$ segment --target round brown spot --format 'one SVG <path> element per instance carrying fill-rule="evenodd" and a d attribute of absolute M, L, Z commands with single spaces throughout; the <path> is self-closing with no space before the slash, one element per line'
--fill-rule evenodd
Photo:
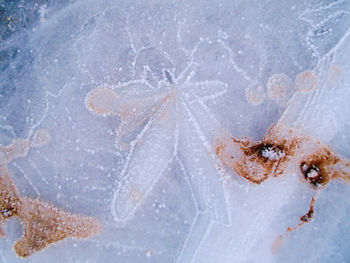
<path fill-rule="evenodd" d="M 269 98 L 270 98 L 278 102 L 280 102 L 285 98 L 287 94 L 287 90 L 291 87 L 291 82 L 289 78 L 286 74 L 282 73 L 280 74 L 276 74 L 270 77 L 267 84 L 267 91 Z"/>
<path fill-rule="evenodd" d="M 51 136 L 48 130 L 44 129 L 39 129 L 34 135 L 32 141 L 32 146 L 37 147 L 41 147 L 49 143 L 51 139 Z"/>
<path fill-rule="evenodd" d="M 251 86 L 246 88 L 246 96 L 247 100 L 251 105 L 256 106 L 262 104 L 266 97 L 266 95 L 264 89 L 261 85 L 257 85 L 259 86 Z"/>
<path fill-rule="evenodd" d="M 300 73 L 296 76 L 295 85 L 295 89 L 300 92 L 311 92 L 315 87 L 318 81 L 318 79 L 315 73 L 311 71 L 305 71 Z"/>

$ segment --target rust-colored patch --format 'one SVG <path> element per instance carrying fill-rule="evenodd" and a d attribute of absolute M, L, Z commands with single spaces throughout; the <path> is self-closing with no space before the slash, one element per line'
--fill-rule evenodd
<path fill-rule="evenodd" d="M 286 236 L 288 236 L 291 232 L 300 228 L 303 224 L 311 222 L 312 219 L 314 215 L 314 207 L 316 199 L 314 196 L 311 200 L 308 212 L 299 218 L 300 221 L 298 225 L 294 227 L 288 227 L 287 230 Z"/>
<path fill-rule="evenodd" d="M 276 74 L 272 76 L 268 79 L 267 88 L 267 93 L 269 97 L 279 103 L 281 103 L 286 96 L 287 95 L 287 91 L 289 90 L 291 86 L 291 82 L 289 78 L 286 74 L 282 73 L 278 74 Z"/>
<path fill-rule="evenodd" d="M 295 85 L 295 89 L 299 92 L 306 92 L 304 93 L 310 92 L 315 88 L 318 81 L 318 79 L 316 75 L 313 71 L 305 71 L 300 73 L 296 76 Z"/>
<path fill-rule="evenodd" d="M 300 221 L 298 225 L 294 227 L 288 227 L 285 236 L 287 237 L 291 232 L 296 230 L 306 223 L 312 222 L 311 221 L 314 215 L 314 207 L 316 199 L 316 197 L 313 197 L 311 200 L 308 212 L 299 218 Z M 283 243 L 284 236 L 283 235 L 279 235 L 275 241 L 272 247 L 272 253 L 277 253 L 279 250 Z"/>
<path fill-rule="evenodd" d="M 97 219 L 90 217 L 86 217 L 67 212 L 42 201 L 25 197 L 21 197 L 17 189 L 9 175 L 5 166 L 0 166 L 0 224 L 4 224 L 5 220 L 13 216 L 17 216 L 20 220 L 24 229 L 24 233 L 21 239 L 17 241 L 14 247 L 17 254 L 22 257 L 27 257 L 53 243 L 69 237 L 80 238 L 87 238 L 102 232 L 102 225 Z M 5 236 L 2 225 L 0 225 L 0 235 Z"/>
<path fill-rule="evenodd" d="M 3 165 L 9 163 L 14 159 L 18 157 L 23 157 L 27 155 L 30 148 L 30 144 L 29 140 L 20 138 L 18 139 L 13 140 L 12 144 L 7 146 L 4 146 L 0 144 L 0 165 Z"/>
<path fill-rule="evenodd" d="M 12 181 L 5 167 L 4 166 L 0 166 L 0 236 L 5 236 L 2 225 L 5 221 L 7 219 L 13 216 L 17 215 L 18 209 L 20 205 L 19 196 L 18 191 Z"/>
<path fill-rule="evenodd" d="M 255 144 L 246 146 L 241 146 L 241 149 L 245 156 L 244 163 L 236 164 L 234 168 L 237 173 L 249 180 L 255 183 L 260 183 L 265 180 L 271 175 L 276 173 L 278 166 L 285 157 L 285 152 L 282 146 L 263 142 L 260 142 Z M 263 153 L 271 151 L 271 156 L 275 155 L 278 158 L 270 158 L 268 155 Z"/>
<path fill-rule="evenodd" d="M 25 198 L 21 198 L 21 208 L 18 214 L 24 228 L 24 234 L 22 238 L 15 243 L 14 248 L 17 254 L 22 257 L 27 257 L 31 255 L 35 252 L 43 249 L 49 245 L 69 237 L 80 238 L 87 238 L 93 235 L 96 235 L 102 231 L 102 224 L 97 219 L 90 217 L 85 217 L 63 211 L 47 203 L 37 200 L 24 197 Z"/>
<path fill-rule="evenodd" d="M 317 190 L 328 184 L 331 179 L 340 178 L 344 180 L 350 180 L 350 175 L 343 169 L 350 166 L 348 161 L 341 157 L 330 147 L 313 138 L 302 136 L 293 130 L 281 125 L 273 125 L 261 142 L 246 138 L 241 140 L 232 137 L 223 139 L 219 137 L 214 140 L 214 147 L 216 147 L 216 153 L 225 165 L 233 169 L 238 175 L 258 184 L 270 177 L 277 177 L 284 173 L 287 169 L 299 173 L 303 181 L 309 183 L 311 187 Z M 234 149 L 232 152 L 228 149 Z"/>
<path fill-rule="evenodd" d="M 302 139 L 297 136 L 293 136 L 288 139 L 279 137 L 279 129 L 272 127 L 269 132 L 262 141 L 255 142 L 254 140 L 246 138 L 243 140 L 236 139 L 231 136 L 231 140 L 220 140 L 220 138 L 216 138 L 216 142 L 213 143 L 216 145 L 216 152 L 225 165 L 229 166 L 231 168 L 240 176 L 245 178 L 254 183 L 259 184 L 271 176 L 276 177 L 280 175 L 284 172 L 288 162 L 295 153 L 300 144 Z M 229 147 L 237 149 L 233 152 L 228 151 Z"/>
<path fill-rule="evenodd" d="M 263 87 L 260 84 L 259 86 L 255 86 L 247 87 L 246 90 L 246 96 L 247 100 L 251 105 L 256 106 L 262 104 L 266 97 L 265 91 Z"/>
<path fill-rule="evenodd" d="M 92 90 L 86 97 L 85 100 L 85 105 L 87 109 L 96 114 L 104 116 L 117 114 L 119 110 L 120 106 L 118 103 L 120 99 L 117 93 L 111 88 L 106 84 L 104 84 L 97 88 Z"/>
<path fill-rule="evenodd" d="M 285 173 L 286 171 L 299 174 L 302 181 L 308 183 L 311 188 L 317 191 L 322 189 L 333 179 L 341 179 L 345 181 L 350 181 L 350 174 L 349 172 L 350 162 L 336 153 L 332 148 L 311 137 L 301 135 L 294 130 L 289 128 L 282 124 L 278 124 L 271 127 L 265 136 L 262 141 L 256 141 L 247 138 L 240 140 L 225 134 L 214 139 L 214 147 L 218 156 L 221 160 L 223 164 L 233 169 L 237 175 L 246 179 L 254 183 L 259 184 L 270 177 L 276 177 Z M 295 227 L 288 227 L 286 235 L 312 220 L 314 213 L 314 206 L 316 199 L 314 196 L 311 201 L 309 211 L 300 218 L 300 223 Z M 278 238 L 275 244 L 273 250 L 277 250 L 282 243 L 282 239 Z"/>
<path fill-rule="evenodd" d="M 274 243 L 272 247 L 272 253 L 274 254 L 278 252 L 281 247 L 283 243 L 283 236 L 281 235 L 279 236 L 278 236 Z"/>
<path fill-rule="evenodd" d="M 304 159 L 300 166 L 300 170 L 302 173 L 305 180 L 310 183 L 311 186 L 316 189 L 323 187 L 329 183 L 330 179 L 334 177 L 338 177 L 338 172 L 336 168 L 337 163 L 341 162 L 339 157 L 338 157 L 327 148 L 322 148 Z"/>
<path fill-rule="evenodd" d="M 44 129 L 40 129 L 34 134 L 31 145 L 35 147 L 41 147 L 49 143 L 51 139 L 51 136 L 48 130 Z"/>

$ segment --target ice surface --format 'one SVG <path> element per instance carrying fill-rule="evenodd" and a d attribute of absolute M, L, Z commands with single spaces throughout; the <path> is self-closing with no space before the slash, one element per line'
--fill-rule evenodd
<path fill-rule="evenodd" d="M 64 239 L 29 257 L 27 262 L 200 262 L 350 262 L 350 187 L 342 181 L 332 181 L 319 192 L 312 221 L 280 240 L 287 228 L 297 225 L 300 217 L 307 212 L 314 192 L 293 170 L 286 170 L 282 175 L 254 184 L 225 166 L 215 150 L 216 137 L 227 141 L 232 136 L 242 139 L 246 136 L 258 140 L 262 139 L 271 125 L 279 123 L 331 146 L 346 159 L 350 157 L 350 2 L 345 0 L 225 1 L 120 1 L 115 0 L 33 1 L 0 1 L 0 166 L 6 167 L 19 192 L 28 200 L 41 200 L 70 213 L 94 218 L 103 224 L 104 232 L 86 240 Z M 23 227 L 17 218 L 9 218 L 4 225 L 5 237 L 0 237 L 0 262 L 22 262 L 13 249 L 13 245 L 23 234 Z M 267 147 L 263 153 L 270 159 L 284 158 L 284 154 Z M 230 154 L 239 156 L 239 149 L 233 147 Z"/>

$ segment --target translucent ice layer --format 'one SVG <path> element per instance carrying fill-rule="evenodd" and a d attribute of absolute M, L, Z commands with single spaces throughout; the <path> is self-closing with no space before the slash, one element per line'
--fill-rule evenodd
<path fill-rule="evenodd" d="M 35 3 L 20 1 L 0 4 L 2 17 L 0 52 L 0 262 L 22 262 L 24 256 L 28 262 L 179 262 L 350 262 L 350 190 L 349 186 L 350 130 L 350 5 L 348 1 L 302 0 L 272 1 L 146 1 L 86 0 L 53 2 L 48 0 Z"/>

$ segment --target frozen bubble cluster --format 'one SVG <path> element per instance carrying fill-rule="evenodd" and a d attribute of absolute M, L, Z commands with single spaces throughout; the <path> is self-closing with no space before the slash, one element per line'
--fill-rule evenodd
<path fill-rule="evenodd" d="M 231 1 L 180 1 L 52 0 L 28 1 L 0 1 L 1 24 L 0 29 L 0 262 L 56 262 L 109 262 L 132 263 L 247 262 L 350 262 L 350 103 L 350 2 L 345 0 Z"/>

